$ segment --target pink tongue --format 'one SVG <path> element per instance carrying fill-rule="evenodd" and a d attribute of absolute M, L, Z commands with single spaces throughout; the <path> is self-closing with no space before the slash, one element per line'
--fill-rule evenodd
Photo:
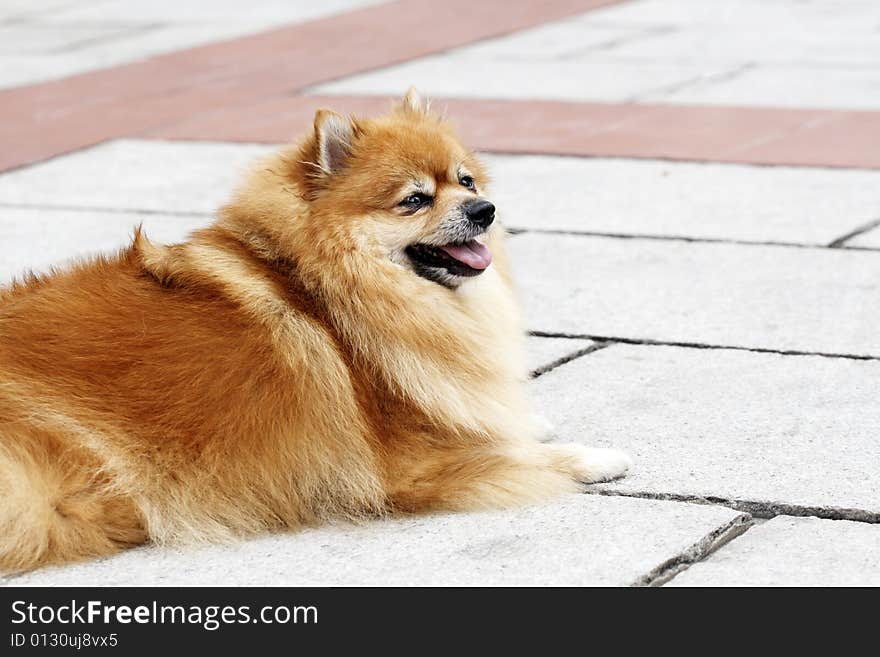
<path fill-rule="evenodd" d="M 450 256 L 474 269 L 486 269 L 490 264 L 492 260 L 492 255 L 489 249 L 483 244 L 474 240 L 461 245 L 449 245 L 439 247 Z"/>

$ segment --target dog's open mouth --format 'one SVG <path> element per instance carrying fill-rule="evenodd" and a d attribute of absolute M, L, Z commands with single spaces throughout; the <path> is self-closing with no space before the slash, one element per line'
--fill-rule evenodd
<path fill-rule="evenodd" d="M 425 278 L 445 285 L 449 284 L 451 276 L 470 277 L 480 274 L 491 264 L 492 255 L 489 249 L 482 243 L 474 239 L 461 243 L 454 243 L 438 246 L 418 243 L 406 248 L 406 253 L 414 266 L 416 273 Z"/>

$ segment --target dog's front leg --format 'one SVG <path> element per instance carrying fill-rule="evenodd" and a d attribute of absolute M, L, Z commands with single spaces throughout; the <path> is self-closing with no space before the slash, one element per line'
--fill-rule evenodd
<path fill-rule="evenodd" d="M 527 434 L 533 439 L 540 442 L 548 442 L 556 437 L 556 427 L 551 421 L 542 415 L 535 413 L 530 413 L 528 417 L 529 422 Z"/>
<path fill-rule="evenodd" d="M 393 480 L 389 496 L 390 505 L 393 509 L 413 512 L 443 509 L 464 510 L 513 507 L 580 490 L 584 484 L 610 480 L 624 475 L 632 462 L 625 453 L 614 449 L 590 448 L 575 444 L 550 445 L 528 442 L 466 448 L 462 447 L 425 454 L 395 468 L 397 475 Z"/>
<path fill-rule="evenodd" d="M 633 463 L 631 459 L 624 451 L 612 448 L 595 448 L 573 443 L 541 445 L 544 457 L 548 459 L 553 467 L 567 473 L 575 480 L 585 484 L 597 483 L 619 478 L 625 475 Z"/>

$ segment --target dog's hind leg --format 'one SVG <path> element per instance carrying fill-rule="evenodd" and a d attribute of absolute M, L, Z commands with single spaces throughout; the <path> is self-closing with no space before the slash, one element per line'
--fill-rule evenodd
<path fill-rule="evenodd" d="M 62 563 L 84 558 L 109 554 L 127 546 L 144 542 L 146 536 L 136 508 L 131 499 L 115 490 L 110 480 L 101 471 L 92 456 L 75 448 L 62 447 L 54 437 L 16 424 L 0 424 L 0 553 L 0 572 L 19 572 L 52 563 Z"/>

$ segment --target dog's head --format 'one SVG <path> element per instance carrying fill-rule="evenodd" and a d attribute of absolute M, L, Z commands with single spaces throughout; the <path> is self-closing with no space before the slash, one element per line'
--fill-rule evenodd
<path fill-rule="evenodd" d="M 416 91 L 411 89 L 397 108 L 388 115 L 372 120 L 355 119 L 327 110 L 317 111 L 313 135 L 301 146 L 297 156 L 302 173 L 299 183 L 316 216 L 337 236 L 342 232 L 353 238 L 356 248 L 379 255 L 423 278 L 452 289 L 469 278 L 482 274 L 491 264 L 492 256 L 485 242 L 495 217 L 495 207 L 484 195 L 488 175 L 472 153 L 461 144 L 448 124 L 430 113 Z"/>

